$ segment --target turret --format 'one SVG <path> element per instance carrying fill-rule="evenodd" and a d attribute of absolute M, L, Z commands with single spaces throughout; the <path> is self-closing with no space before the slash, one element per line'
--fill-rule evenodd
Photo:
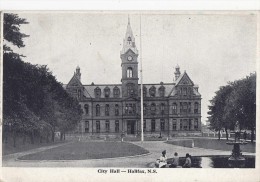
<path fill-rule="evenodd" d="M 178 79 L 181 73 L 180 72 L 180 68 L 178 64 L 177 65 L 175 68 L 175 73 L 174 71 L 175 77 L 175 81 Z"/>
<path fill-rule="evenodd" d="M 77 66 L 76 71 L 74 74 L 75 74 L 79 81 L 81 81 L 81 77 L 80 68 L 81 67 Z"/>

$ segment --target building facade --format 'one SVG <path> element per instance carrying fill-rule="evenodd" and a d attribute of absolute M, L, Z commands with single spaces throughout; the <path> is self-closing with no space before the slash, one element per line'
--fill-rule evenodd
<path fill-rule="evenodd" d="M 140 100 L 141 86 L 138 82 L 139 78 L 138 73 L 138 52 L 132 30 L 128 20 L 127 30 L 123 42 L 123 47 L 120 53 L 122 72 L 121 84 L 98 84 L 82 85 L 80 69 L 78 66 L 72 78 L 65 87 L 67 92 L 78 99 L 82 108 L 84 114 L 78 128 L 78 132 L 94 135 L 120 135 L 123 133 L 127 135 L 139 135 L 141 130 L 141 125 L 140 121 L 141 115 L 141 111 Z M 201 129 L 201 96 L 198 90 L 198 86 L 194 84 L 186 72 L 182 73 L 178 64 L 175 69 L 173 83 L 143 84 L 143 115 L 144 113 L 143 130 L 145 135 L 161 135 L 165 136 L 186 135 L 191 135 L 200 133 Z"/>

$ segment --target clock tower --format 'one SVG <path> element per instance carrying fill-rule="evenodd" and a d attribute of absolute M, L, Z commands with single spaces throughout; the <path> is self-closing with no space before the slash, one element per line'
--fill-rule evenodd
<path fill-rule="evenodd" d="M 135 44 L 135 39 L 130 25 L 130 21 L 128 17 L 128 23 L 126 32 L 125 37 L 123 41 L 123 47 L 120 53 L 120 57 L 122 62 L 121 64 L 122 70 L 122 80 L 121 78 L 122 86 L 122 96 L 126 98 L 127 97 L 137 97 L 138 95 L 138 60 L 137 62 L 138 55 L 138 51 Z"/>

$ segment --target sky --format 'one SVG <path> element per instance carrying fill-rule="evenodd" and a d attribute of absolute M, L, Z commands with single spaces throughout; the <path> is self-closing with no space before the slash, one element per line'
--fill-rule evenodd
<path fill-rule="evenodd" d="M 192 14 L 175 14 L 175 12 L 150 12 L 142 13 L 140 22 L 140 13 L 128 12 L 91 12 L 71 13 L 58 12 L 54 13 L 46 12 L 37 13 L 35 12 L 25 13 L 19 12 L 18 15 L 23 18 L 26 18 L 29 24 L 20 26 L 22 32 L 31 36 L 24 40 L 26 47 L 14 50 L 26 56 L 23 60 L 35 64 L 47 65 L 56 77 L 58 81 L 66 84 L 70 81 L 77 66 L 81 69 L 81 80 L 83 84 L 90 84 L 93 82 L 96 84 L 107 84 L 120 83 L 121 79 L 121 62 L 120 55 L 126 30 L 129 15 L 132 29 L 135 37 L 137 49 L 140 51 L 140 39 L 142 44 L 141 54 L 143 66 L 143 83 L 169 83 L 173 82 L 174 76 L 174 68 L 178 63 L 182 74 L 185 70 L 194 83 L 199 85 L 199 91 L 202 96 L 201 108 L 202 110 L 202 123 L 206 122 L 209 102 L 214 96 L 219 87 L 227 84 L 227 82 L 243 78 L 256 70 L 257 26 L 257 18 L 256 14 L 245 13 L 237 14 L 206 14 L 202 13 Z"/>

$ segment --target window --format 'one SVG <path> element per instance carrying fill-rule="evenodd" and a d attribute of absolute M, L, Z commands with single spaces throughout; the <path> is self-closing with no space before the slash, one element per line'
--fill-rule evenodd
<path fill-rule="evenodd" d="M 126 104 L 125 109 L 125 114 L 128 114 L 128 104 Z"/>
<path fill-rule="evenodd" d="M 188 130 L 188 120 L 187 119 L 183 119 L 183 130 Z"/>
<path fill-rule="evenodd" d="M 194 108 L 194 113 L 197 114 L 198 112 L 199 104 L 196 102 L 195 101 Z"/>
<path fill-rule="evenodd" d="M 180 104 L 180 113 L 183 113 L 183 105 L 181 101 Z"/>
<path fill-rule="evenodd" d="M 149 93 L 151 97 L 155 97 L 156 93 L 156 89 L 153 85 L 149 90 Z"/>
<path fill-rule="evenodd" d="M 104 94 L 105 98 L 109 98 L 110 94 L 110 88 L 106 87 L 104 90 Z"/>
<path fill-rule="evenodd" d="M 172 126 L 174 131 L 178 129 L 177 128 L 176 119 L 173 119 L 173 125 Z"/>
<path fill-rule="evenodd" d="M 165 121 L 162 119 L 161 118 L 160 125 L 161 131 L 164 131 L 165 129 Z"/>
<path fill-rule="evenodd" d="M 96 106 L 96 116 L 100 116 L 100 105 L 98 103 Z"/>
<path fill-rule="evenodd" d="M 175 103 L 174 102 L 172 107 L 173 109 L 173 114 L 177 114 L 177 104 Z"/>
<path fill-rule="evenodd" d="M 109 116 L 109 113 L 110 109 L 109 104 L 106 104 L 105 107 L 105 116 Z"/>
<path fill-rule="evenodd" d="M 183 88 L 183 95 L 186 96 L 187 94 L 187 88 L 185 88 L 187 87 Z"/>
<path fill-rule="evenodd" d="M 96 121 L 96 132 L 99 133 L 100 131 L 100 121 Z"/>
<path fill-rule="evenodd" d="M 183 130 L 183 120 L 181 118 L 180 123 L 180 130 Z"/>
<path fill-rule="evenodd" d="M 194 129 L 197 130 L 198 130 L 198 121 L 197 117 L 194 121 Z"/>
<path fill-rule="evenodd" d="M 116 98 L 118 98 L 120 94 L 120 91 L 118 87 L 115 87 L 113 90 L 113 96 Z"/>
<path fill-rule="evenodd" d="M 156 104 L 152 103 L 151 106 L 151 114 L 154 115 L 156 114 Z"/>
<path fill-rule="evenodd" d="M 81 99 L 81 90 L 79 88 L 77 91 L 78 96 L 77 94 L 77 98 L 80 99 Z"/>
<path fill-rule="evenodd" d="M 191 113 L 191 102 L 189 102 L 188 105 L 188 113 Z"/>
<path fill-rule="evenodd" d="M 184 102 L 183 104 L 182 102 L 183 109 L 183 113 L 187 113 L 188 107 L 186 102 Z"/>
<path fill-rule="evenodd" d="M 143 131 L 146 131 L 146 120 L 143 120 Z"/>
<path fill-rule="evenodd" d="M 119 114 L 119 107 L 117 103 L 115 106 L 115 116 L 118 116 Z"/>
<path fill-rule="evenodd" d="M 134 95 L 134 84 L 130 83 L 128 84 L 127 85 L 127 94 L 129 97 Z"/>
<path fill-rule="evenodd" d="M 118 134 L 119 130 L 119 121 L 117 119 L 115 122 L 115 132 L 117 132 Z"/>
<path fill-rule="evenodd" d="M 143 87 L 143 97 L 146 97 L 147 95 L 147 88 L 145 87 Z"/>
<path fill-rule="evenodd" d="M 191 130 L 192 120 L 193 119 L 189 119 L 189 123 L 188 126 L 189 130 Z"/>
<path fill-rule="evenodd" d="M 132 41 L 130 35 L 127 40 L 130 45 L 131 42 Z"/>
<path fill-rule="evenodd" d="M 165 104 L 163 103 L 161 103 L 161 108 L 160 106 L 161 112 L 161 114 L 164 115 L 165 113 Z"/>
<path fill-rule="evenodd" d="M 136 113 L 136 105 L 131 103 L 127 103 L 129 104 L 126 104 L 125 110 L 125 114 L 127 114 L 131 115 Z"/>
<path fill-rule="evenodd" d="M 105 126 L 106 130 L 106 132 L 109 132 L 110 128 L 110 124 L 109 120 L 106 120 Z"/>
<path fill-rule="evenodd" d="M 128 69 L 127 67 L 127 76 L 128 78 L 132 78 L 133 76 L 133 70 L 130 66 Z"/>
<path fill-rule="evenodd" d="M 155 120 L 151 120 L 151 131 L 154 132 L 155 130 Z"/>
<path fill-rule="evenodd" d="M 100 98 L 101 96 L 101 89 L 99 87 L 95 88 L 95 92 L 94 90 L 95 94 L 95 98 Z"/>
<path fill-rule="evenodd" d="M 85 131 L 86 133 L 89 132 L 89 121 L 85 121 Z"/>
<path fill-rule="evenodd" d="M 162 85 L 159 89 L 159 93 L 160 97 L 164 97 L 165 93 L 165 87 L 163 86 Z"/>
<path fill-rule="evenodd" d="M 143 104 L 143 114 L 146 115 L 147 113 L 147 105 L 145 104 Z"/>
<path fill-rule="evenodd" d="M 85 114 L 88 115 L 89 113 L 89 105 L 87 104 L 84 105 Z"/>

